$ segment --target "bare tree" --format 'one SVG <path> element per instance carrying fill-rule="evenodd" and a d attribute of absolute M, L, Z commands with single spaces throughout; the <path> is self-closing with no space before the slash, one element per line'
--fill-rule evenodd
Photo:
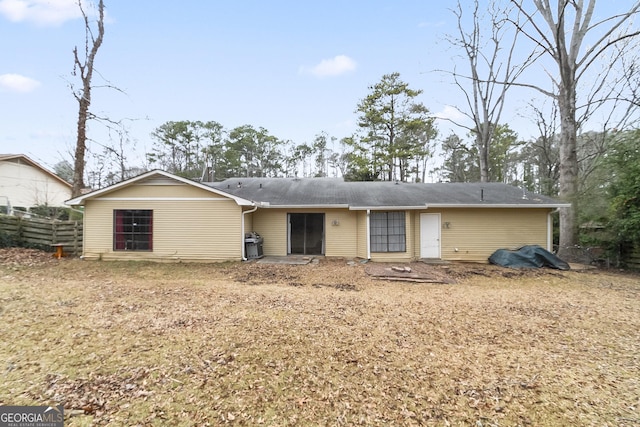
<path fill-rule="evenodd" d="M 531 102 L 528 114 L 532 119 L 538 131 L 537 136 L 524 147 L 521 154 L 525 175 L 524 179 L 529 189 L 548 196 L 556 196 L 559 171 L 558 136 L 557 104 L 554 100 L 549 111 L 545 111 L 542 107 L 538 107 Z"/>
<path fill-rule="evenodd" d="M 470 31 L 464 21 L 463 6 L 459 0 L 453 12 L 457 18 L 458 32 L 457 36 L 449 36 L 448 40 L 451 45 L 462 50 L 468 63 L 468 73 L 459 73 L 456 69 L 451 73 L 456 86 L 464 93 L 468 110 L 460 110 L 464 115 L 472 120 L 473 126 L 466 126 L 460 123 L 455 124 L 468 130 L 475 136 L 475 141 L 478 151 L 481 182 L 490 181 L 490 161 L 489 157 L 490 147 L 496 127 L 500 121 L 508 90 L 525 69 L 532 62 L 535 52 L 517 64 L 514 55 L 518 40 L 519 32 L 511 30 L 507 17 L 510 11 L 502 9 L 497 2 L 491 1 L 488 8 L 489 18 L 484 22 L 478 0 L 474 1 Z"/>
<path fill-rule="evenodd" d="M 89 109 L 91 102 L 92 79 L 94 70 L 94 61 L 97 53 L 102 43 L 104 34 L 104 5 L 103 0 L 99 0 L 97 8 L 98 12 L 97 27 L 97 34 L 95 34 L 90 24 L 88 15 L 83 8 L 81 0 L 78 0 L 78 5 L 84 18 L 85 30 L 85 42 L 83 59 L 79 54 L 77 45 L 73 50 L 74 58 L 74 70 L 73 75 L 79 75 L 82 85 L 78 91 L 74 90 L 73 93 L 79 105 L 77 127 L 77 138 L 74 159 L 74 169 L 72 189 L 72 196 L 75 197 L 80 195 L 84 186 L 85 159 L 87 144 L 87 122 L 90 117 Z"/>
<path fill-rule="evenodd" d="M 532 0 L 533 10 L 529 10 L 524 0 L 510 0 L 524 18 L 512 20 L 518 30 L 534 43 L 536 50 L 541 52 L 542 56 L 550 58 L 557 67 L 555 74 L 548 71 L 554 90 L 546 90 L 535 84 L 527 85 L 556 100 L 560 117 L 560 157 L 559 196 L 564 200 L 575 204 L 578 191 L 578 170 L 577 137 L 580 123 L 577 117 L 577 108 L 584 107 L 587 118 L 600 105 L 617 93 L 612 87 L 614 83 L 608 71 L 598 76 L 587 74 L 598 60 L 603 58 L 606 53 L 616 49 L 620 54 L 616 57 L 621 60 L 626 49 L 621 47 L 640 33 L 636 30 L 629 30 L 624 27 L 639 10 L 640 2 L 636 2 L 628 11 L 593 22 L 596 0 L 557 0 L 555 10 L 552 6 L 550 0 Z M 576 205 L 571 208 L 561 208 L 560 213 L 560 256 L 569 255 L 570 248 L 577 244 Z M 579 83 L 590 78 L 592 87 L 585 105 L 579 106 L 577 100 Z M 607 69 L 612 70 L 615 64 L 608 64 Z"/>

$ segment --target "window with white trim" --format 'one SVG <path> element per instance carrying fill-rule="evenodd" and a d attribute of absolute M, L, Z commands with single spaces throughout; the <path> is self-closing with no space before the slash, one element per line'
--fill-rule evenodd
<path fill-rule="evenodd" d="M 153 248 L 153 210 L 114 210 L 113 243 L 113 247 L 114 251 L 151 251 Z"/>
<path fill-rule="evenodd" d="M 406 225 L 405 227 L 406 216 L 404 211 L 378 211 L 370 213 L 370 243 L 372 252 L 406 252 Z"/>

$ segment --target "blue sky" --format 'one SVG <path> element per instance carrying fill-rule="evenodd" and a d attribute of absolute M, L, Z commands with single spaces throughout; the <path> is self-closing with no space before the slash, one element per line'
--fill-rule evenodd
<path fill-rule="evenodd" d="M 430 2 L 422 0 L 224 1 L 145 1 L 105 0 L 107 19 L 104 43 L 97 55 L 94 85 L 111 84 L 124 92 L 97 87 L 93 92 L 92 112 L 126 122 L 131 136 L 136 142 L 136 153 L 130 154 L 133 160 L 151 148 L 150 132 L 170 120 L 214 120 L 229 129 L 244 124 L 265 128 L 278 138 L 298 143 L 311 142 L 320 131 L 340 139 L 357 131 L 355 111 L 358 101 L 368 95 L 368 87 L 378 82 L 383 75 L 397 71 L 412 88 L 424 90 L 420 98 L 433 114 L 444 116 L 455 114 L 451 105 L 463 105 L 462 95 L 434 69 L 450 68 L 455 54 L 444 40 L 444 35 L 455 33 L 456 19 L 449 9 L 454 1 Z M 75 143 L 77 105 L 68 86 L 72 82 L 73 48 L 84 44 L 84 26 L 75 0 L 0 0 L 0 118 L 0 153 L 23 153 L 49 167 L 64 158 L 68 159 Z M 503 122 L 517 123 L 524 98 L 505 113 Z M 90 137 L 108 144 L 108 134 L 97 124 L 91 124 Z M 441 134 L 448 135 L 452 126 L 440 121 Z M 632 2 L 610 1 L 618 7 Z"/>

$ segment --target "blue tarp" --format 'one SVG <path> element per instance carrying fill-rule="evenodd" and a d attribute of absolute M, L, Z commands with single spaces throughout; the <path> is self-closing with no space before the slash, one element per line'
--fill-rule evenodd
<path fill-rule="evenodd" d="M 489 258 L 490 263 L 506 267 L 515 268 L 535 268 L 548 267 L 561 270 L 570 270 L 570 265 L 552 253 L 537 245 L 528 245 L 515 250 L 500 249 L 494 252 Z"/>

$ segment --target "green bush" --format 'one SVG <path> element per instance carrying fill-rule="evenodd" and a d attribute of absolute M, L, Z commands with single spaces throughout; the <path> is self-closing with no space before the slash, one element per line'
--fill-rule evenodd
<path fill-rule="evenodd" d="M 627 134 L 610 149 L 607 157 L 607 161 L 610 168 L 610 182 L 608 187 L 610 199 L 610 226 L 619 244 L 629 244 L 633 246 L 640 246 L 640 131 L 635 131 Z"/>
<path fill-rule="evenodd" d="M 40 205 L 29 208 L 29 213 L 30 213 L 38 217 L 40 217 L 58 220 L 69 220 L 70 209 L 63 207 L 56 207 L 45 205 Z"/>

